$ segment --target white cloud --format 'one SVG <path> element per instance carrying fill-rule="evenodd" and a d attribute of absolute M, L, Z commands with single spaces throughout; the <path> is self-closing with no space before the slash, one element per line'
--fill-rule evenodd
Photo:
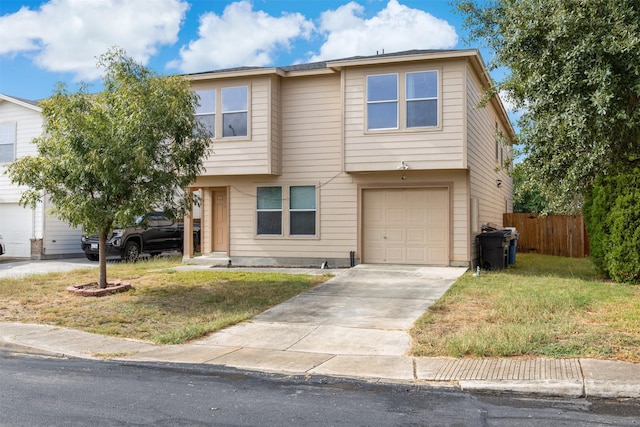
<path fill-rule="evenodd" d="M 437 18 L 426 12 L 399 4 L 397 0 L 390 0 L 385 8 L 369 19 L 361 18 L 364 8 L 357 3 L 351 2 L 336 9 L 324 12 L 321 17 L 320 28 L 326 35 L 326 42 L 321 46 L 319 54 L 311 56 L 310 61 L 316 61 L 342 58 L 360 55 L 372 55 L 383 50 L 387 53 L 414 49 L 442 49 L 453 48 L 458 40 L 455 28 L 443 20 Z"/>
<path fill-rule="evenodd" d="M 240 66 L 264 66 L 272 63 L 274 54 L 279 48 L 289 49 L 291 42 L 297 38 L 308 38 L 313 29 L 313 23 L 298 13 L 284 13 L 278 18 L 261 11 L 254 11 L 251 1 L 243 0 L 228 5 L 221 15 L 206 13 L 201 16 L 198 33 L 199 37 L 180 49 L 180 59 L 171 62 L 169 66 L 185 72 L 193 72 Z"/>
<path fill-rule="evenodd" d="M 52 0 L 42 5 L 39 10 L 32 10 L 24 7 L 16 13 L 0 17 L 0 55 L 29 54 L 38 66 L 49 71 L 74 73 L 77 80 L 93 80 L 99 77 L 101 71 L 96 68 L 96 58 L 113 46 L 120 46 L 134 59 L 144 64 L 155 54 L 160 46 L 174 44 L 177 40 L 179 29 L 189 5 L 181 0 L 156 0 L 152 2 L 123 0 Z"/>

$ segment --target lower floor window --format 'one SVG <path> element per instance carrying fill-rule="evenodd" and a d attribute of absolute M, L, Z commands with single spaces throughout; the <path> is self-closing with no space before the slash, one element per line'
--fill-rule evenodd
<path fill-rule="evenodd" d="M 283 188 L 279 186 L 269 186 L 257 187 L 257 217 L 256 234 L 266 236 L 281 236 L 287 232 L 283 232 L 283 216 L 288 214 L 288 236 L 316 236 L 316 210 L 317 198 L 315 185 L 308 186 L 289 186 L 289 205 L 283 204 Z M 282 206 L 288 207 L 288 213 Z"/>
<path fill-rule="evenodd" d="M 315 186 L 290 186 L 290 235 L 316 235 L 316 190 Z"/>
<path fill-rule="evenodd" d="M 282 187 L 276 186 L 271 187 L 257 187 L 257 235 L 282 235 Z"/>

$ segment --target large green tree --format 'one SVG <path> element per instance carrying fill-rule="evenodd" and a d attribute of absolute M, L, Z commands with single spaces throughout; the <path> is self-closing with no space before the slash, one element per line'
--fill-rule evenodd
<path fill-rule="evenodd" d="M 526 171 L 523 163 L 519 163 L 514 166 L 512 173 L 514 189 L 513 211 L 517 213 L 550 213 L 547 207 L 548 203 L 542 194 L 536 182 L 529 181 L 526 175 Z"/>
<path fill-rule="evenodd" d="M 60 84 L 51 97 L 41 102 L 45 128 L 43 134 L 34 140 L 39 156 L 19 158 L 7 168 L 12 182 L 29 187 L 22 195 L 21 204 L 35 206 L 45 195 L 51 199 L 54 215 L 74 226 L 81 226 L 85 232 L 99 235 L 99 287 L 107 287 L 105 242 L 116 223 L 126 224 L 150 210 L 160 208 L 175 216 L 182 215 L 189 205 L 189 194 L 184 190 L 203 169 L 202 160 L 209 152 L 210 139 L 194 116 L 198 101 L 187 80 L 179 76 L 160 76 L 128 57 L 121 49 L 113 48 L 98 59 L 98 66 L 104 69 L 103 90 L 92 95 L 85 84 L 75 93 L 69 93 L 64 85 Z"/>
<path fill-rule="evenodd" d="M 490 68 L 506 67 L 506 77 L 496 85 L 496 91 L 503 90 L 524 113 L 518 123 L 520 128 L 519 140 L 526 158 L 523 165 L 528 179 L 537 183 L 554 211 L 573 210 L 580 207 L 582 196 L 589 193 L 596 177 L 620 169 L 629 169 L 640 162 L 640 2 L 636 0 L 458 0 L 457 7 L 465 16 L 471 39 L 484 41 L 494 54 Z"/>

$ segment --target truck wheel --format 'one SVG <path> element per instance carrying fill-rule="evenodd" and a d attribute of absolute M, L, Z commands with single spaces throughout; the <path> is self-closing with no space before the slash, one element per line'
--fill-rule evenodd
<path fill-rule="evenodd" d="M 138 260 L 140 253 L 140 247 L 137 243 L 133 241 L 129 241 L 125 246 L 125 251 L 122 257 L 123 260 L 129 262 L 135 262 Z"/>
<path fill-rule="evenodd" d="M 98 261 L 99 259 L 99 255 L 93 254 L 86 254 L 86 258 L 91 261 Z"/>

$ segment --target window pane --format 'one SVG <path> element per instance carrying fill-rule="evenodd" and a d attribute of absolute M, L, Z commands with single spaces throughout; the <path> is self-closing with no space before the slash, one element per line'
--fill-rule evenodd
<path fill-rule="evenodd" d="M 222 106 L 223 112 L 236 111 L 247 111 L 248 95 L 248 88 L 245 86 L 241 87 L 223 88 L 222 91 Z"/>
<path fill-rule="evenodd" d="M 308 209 L 315 210 L 316 206 L 316 197 L 315 186 L 292 186 L 290 189 L 290 209 Z"/>
<path fill-rule="evenodd" d="M 397 128 L 397 102 L 391 102 L 389 103 L 382 103 L 368 104 L 367 109 L 367 125 L 368 129 L 374 129 Z"/>
<path fill-rule="evenodd" d="M 282 209 L 282 187 L 257 187 L 257 209 Z"/>
<path fill-rule="evenodd" d="M 407 127 L 417 127 L 436 126 L 438 125 L 437 121 L 438 117 L 437 110 L 437 100 L 426 100 L 424 101 L 413 101 L 407 102 Z"/>
<path fill-rule="evenodd" d="M 241 112 L 239 113 L 223 113 L 223 137 L 247 136 L 247 112 Z"/>
<path fill-rule="evenodd" d="M 196 109 L 196 114 L 211 113 L 215 113 L 216 95 L 216 91 L 212 89 L 213 90 L 201 90 L 196 92 L 200 99 L 198 107 Z"/>
<path fill-rule="evenodd" d="M 0 163 L 6 163 L 13 162 L 14 158 L 14 145 L 12 144 L 1 144 L 0 147 Z"/>
<path fill-rule="evenodd" d="M 261 211 L 257 213 L 257 235 L 282 235 L 282 211 Z"/>
<path fill-rule="evenodd" d="M 438 94 L 438 80 L 436 71 L 427 72 L 407 73 L 406 78 L 406 99 L 414 99 L 437 98 Z"/>
<path fill-rule="evenodd" d="M 210 137 L 214 137 L 215 135 L 215 114 L 209 114 L 207 115 L 200 115 L 196 116 L 196 120 L 200 121 L 207 131 Z"/>
<path fill-rule="evenodd" d="M 316 235 L 315 226 L 316 220 L 315 222 L 316 211 L 290 211 L 290 235 Z"/>
<path fill-rule="evenodd" d="M 367 77 L 367 101 L 382 101 L 397 100 L 397 75 L 393 74 L 388 75 L 375 75 Z"/>

